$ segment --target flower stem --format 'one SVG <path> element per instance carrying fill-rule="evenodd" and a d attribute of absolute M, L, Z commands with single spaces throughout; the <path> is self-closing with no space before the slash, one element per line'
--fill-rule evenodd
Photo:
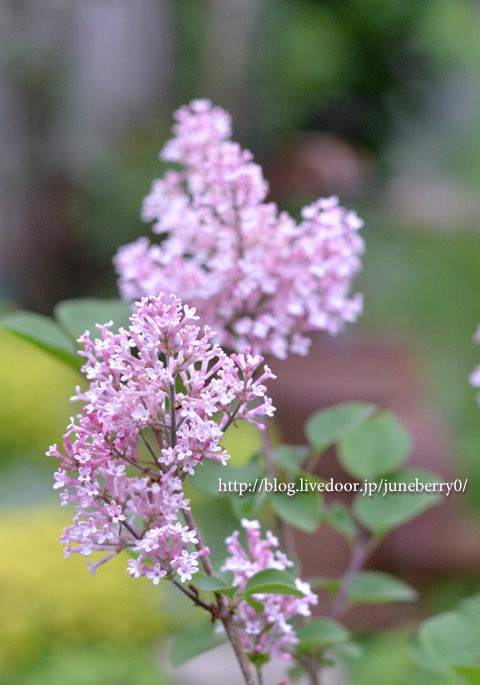
<path fill-rule="evenodd" d="M 227 636 L 230 642 L 242 672 L 245 681 L 245 685 L 256 685 L 254 674 L 251 665 L 243 648 L 238 630 L 234 623 L 232 614 L 230 609 L 225 603 L 224 599 L 220 594 L 216 593 L 218 616 L 223 624 Z M 197 548 L 202 550 L 205 546 L 200 535 L 198 527 L 191 511 L 185 508 L 183 512 L 186 522 L 190 529 L 195 531 L 198 539 Z M 205 573 L 210 576 L 214 576 L 214 570 L 210 558 L 208 554 L 203 554 L 201 560 Z"/>
<path fill-rule="evenodd" d="M 257 685 L 251 663 L 250 663 L 242 645 L 237 627 L 233 624 L 233 616 L 230 614 L 222 620 L 227 636 L 231 644 L 242 672 L 243 677 L 246 685 Z"/>
<path fill-rule="evenodd" d="M 332 619 L 338 620 L 345 610 L 352 583 L 362 568 L 372 549 L 372 538 L 364 529 L 359 529 L 355 542 L 352 548 L 350 559 L 346 569 L 340 580 L 340 587 L 334 599 L 331 610 L 330 615 Z M 313 658 L 307 655 L 303 663 L 307 671 L 309 680 L 311 685 L 323 685 L 326 667 L 320 664 Z"/>
<path fill-rule="evenodd" d="M 366 531 L 359 529 L 357 537 L 352 549 L 349 563 L 341 579 L 339 589 L 333 602 L 331 613 L 331 618 L 338 619 L 344 611 L 352 583 L 355 578 L 363 566 L 371 550 L 370 540 L 372 539 Z"/>
<path fill-rule="evenodd" d="M 200 534 L 198 526 L 193 516 L 192 511 L 185 507 L 182 511 L 186 522 L 189 528 L 194 531 L 197 537 L 198 541 L 196 545 L 197 549 L 200 550 L 204 549 L 206 546 L 203 541 Z M 201 558 L 202 563 L 204 570 L 207 575 L 211 576 L 215 575 L 213 567 L 210 558 L 208 554 L 204 554 Z"/>

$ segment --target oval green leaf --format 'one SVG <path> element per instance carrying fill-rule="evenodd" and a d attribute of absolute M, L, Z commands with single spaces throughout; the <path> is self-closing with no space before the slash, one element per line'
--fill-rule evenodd
<path fill-rule="evenodd" d="M 282 484 L 291 489 L 289 490 L 294 494 L 289 495 L 288 490 L 284 492 L 272 492 L 268 500 L 272 509 L 277 515 L 281 519 L 287 523 L 301 530 L 308 532 L 314 532 L 319 526 L 322 520 L 323 508 L 323 501 L 319 492 L 314 490 L 320 480 L 309 474 L 304 473 L 302 477 L 297 478 L 295 482 Z M 308 490 L 309 483 L 312 485 L 313 490 Z"/>
<path fill-rule="evenodd" d="M 291 445 L 283 444 L 273 448 L 272 453 L 275 464 L 289 473 L 296 474 L 300 471 L 302 466 L 307 459 L 309 454 L 309 449 L 304 445 Z"/>
<path fill-rule="evenodd" d="M 382 413 L 346 431 L 339 441 L 339 458 L 346 471 L 355 477 L 373 479 L 396 470 L 404 464 L 411 451 L 411 438 L 400 422 L 390 413 Z"/>
<path fill-rule="evenodd" d="M 245 518 L 249 519 L 256 518 L 259 510 L 263 504 L 263 497 L 254 495 L 242 496 L 231 495 L 228 500 L 231 506 L 232 512 L 239 522 Z"/>
<path fill-rule="evenodd" d="M 84 361 L 75 353 L 77 349 L 73 339 L 69 338 L 54 320 L 36 313 L 20 311 L 8 315 L 2 319 L 0 323 L 1 327 L 15 335 L 29 342 L 50 355 L 78 370 Z"/>
<path fill-rule="evenodd" d="M 231 584 L 227 583 L 224 579 L 216 576 L 203 576 L 198 578 L 195 583 L 198 589 L 207 592 L 215 592 L 231 595 L 236 591 L 236 587 Z"/>
<path fill-rule="evenodd" d="M 325 520 L 328 525 L 342 535 L 348 540 L 353 540 L 357 534 L 357 526 L 347 506 L 340 502 L 333 502 L 331 506 L 329 506 L 325 513 Z"/>
<path fill-rule="evenodd" d="M 348 640 L 350 635 L 347 629 L 342 625 L 336 621 L 328 618 L 317 618 L 304 625 L 300 626 L 297 630 L 297 636 L 299 640 L 297 651 L 300 654 L 319 648 L 324 649 Z"/>
<path fill-rule="evenodd" d="M 466 615 L 458 611 L 450 611 L 427 620 L 423 623 L 418 636 L 420 644 L 428 657 L 441 666 L 446 668 L 456 665 L 477 665 L 480 658 L 480 620 L 478 616 L 474 618 L 470 615 Z"/>
<path fill-rule="evenodd" d="M 382 535 L 414 518 L 423 512 L 441 501 L 441 495 L 434 491 L 437 480 L 436 476 L 427 472 L 419 470 L 407 470 L 387 479 L 381 479 L 377 484 L 378 492 L 371 497 L 361 494 L 357 495 L 353 507 L 356 516 L 360 523 L 375 534 Z M 390 489 L 389 494 L 384 494 L 386 488 Z"/>
<path fill-rule="evenodd" d="M 296 587 L 294 578 L 287 572 L 275 569 L 266 569 L 254 574 L 248 581 L 244 590 L 244 595 L 263 594 L 284 594 L 298 596 L 300 597 L 305 595 Z"/>
<path fill-rule="evenodd" d="M 76 299 L 63 301 L 56 305 L 54 312 L 56 319 L 69 335 L 76 341 L 87 329 L 91 332 L 93 338 L 96 330 L 96 324 L 103 324 L 113 320 L 113 330 L 129 326 L 129 318 L 131 311 L 128 305 L 118 299 L 104 299 L 80 298 Z"/>
<path fill-rule="evenodd" d="M 358 574 L 351 583 L 348 599 L 349 603 L 374 603 L 405 602 L 414 601 L 417 597 L 417 593 L 413 588 L 403 581 L 386 573 L 366 571 Z"/>
<path fill-rule="evenodd" d="M 231 468 L 213 460 L 209 459 L 201 462 L 197 467 L 193 476 L 188 478 L 188 482 L 197 490 L 203 493 L 217 498 L 223 494 L 229 494 L 229 488 L 228 483 L 232 480 L 231 472 Z"/>
<path fill-rule="evenodd" d="M 324 590 L 330 594 L 334 594 L 338 592 L 340 585 L 340 580 L 336 578 L 326 577 L 317 577 L 311 577 L 307 579 L 312 588 Z"/>
<path fill-rule="evenodd" d="M 308 419 L 305 425 L 305 433 L 310 444 L 316 452 L 321 452 L 334 443 L 347 431 L 369 418 L 376 410 L 375 406 L 367 403 L 357 402 L 352 402 L 348 403 L 343 403 L 317 412 Z"/>

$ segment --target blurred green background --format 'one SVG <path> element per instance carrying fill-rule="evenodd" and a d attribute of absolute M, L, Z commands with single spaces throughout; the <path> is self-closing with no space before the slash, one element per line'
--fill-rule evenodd
<path fill-rule="evenodd" d="M 454 470 L 471 478 L 467 503 L 473 513 L 480 510 L 480 420 L 474 393 L 467 380 L 480 355 L 471 340 L 480 318 L 480 116 L 480 5 L 475 0 L 250 0 L 246 3 L 178 0 L 99 0 L 95 2 L 12 0 L 0 5 L 0 216 L 0 305 L 5 312 L 22 307 L 50 315 L 57 300 L 83 296 L 113 296 L 117 291 L 110 259 L 119 245 L 149 232 L 139 221 L 139 207 L 152 179 L 163 172 L 156 153 L 168 136 L 173 109 L 195 97 L 208 97 L 233 113 L 235 139 L 252 149 L 271 183 L 273 199 L 295 212 L 302 202 L 333 192 L 365 218 L 366 256 L 358 287 L 365 295 L 365 313 L 352 335 L 396 339 L 419 354 L 425 369 L 427 401 L 452 437 Z M 1 332 L 0 401 L 0 594 L 0 681 L 1 685 L 161 683 L 157 645 L 177 627 L 162 592 L 130 579 L 122 570 L 123 560 L 100 569 L 96 579 L 88 575 L 83 560 L 62 561 L 58 536 L 68 517 L 50 491 L 53 465 L 42 453 L 60 436 L 74 408 L 68 400 L 78 379 L 73 372 L 5 332 Z M 395 685 L 409 659 L 402 634 L 367 641 L 362 665 L 353 669 L 349 682 L 358 685 L 376 678 Z M 455 578 L 432 598 L 432 607 L 447 608 L 471 587 Z M 428 683 L 427 676 L 411 673 L 410 683 Z"/>

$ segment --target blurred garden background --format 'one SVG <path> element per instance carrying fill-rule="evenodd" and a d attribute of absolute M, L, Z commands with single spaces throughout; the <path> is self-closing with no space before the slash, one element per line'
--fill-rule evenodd
<path fill-rule="evenodd" d="M 471 534 L 451 562 L 440 559 L 425 587 L 425 611 L 448 609 L 463 596 L 480 589 L 480 553 L 474 548 L 476 525 L 480 512 L 480 413 L 468 377 L 480 358 L 480 350 L 471 340 L 480 318 L 480 2 L 474 0 L 159 0 L 42 0 L 4 0 L 0 5 L 0 306 L 3 314 L 23 308 L 50 316 L 57 301 L 78 297 L 116 297 L 116 284 L 111 259 L 118 246 L 150 232 L 139 220 L 140 204 L 153 179 L 163 172 L 157 152 L 169 136 L 172 110 L 194 98 L 207 97 L 232 113 L 235 139 L 252 150 L 271 184 L 271 198 L 294 214 L 303 203 L 333 193 L 365 219 L 366 256 L 357 286 L 366 299 L 361 321 L 335 341 L 316 340 L 317 358 L 326 358 L 326 390 L 319 387 L 311 402 L 348 399 L 370 399 L 377 374 L 383 378 L 379 398 L 404 418 L 417 443 L 416 458 L 433 470 L 469 478 L 468 492 L 455 503 Z M 43 453 L 57 439 L 74 411 L 68 400 L 79 380 L 75 372 L 2 329 L 0 333 L 0 511 L 0 684 L 145 685 L 176 682 L 164 665 L 163 645 L 182 621 L 182 610 L 168 593 L 126 576 L 123 558 L 91 577 L 82 558 L 64 561 L 58 537 L 70 514 L 60 509 L 51 485 L 54 464 Z M 394 685 L 435 683 L 413 662 L 405 646 L 403 626 L 378 637 L 365 636 L 365 649 L 347 682 L 358 685 L 376 680 Z M 334 370 L 346 362 L 351 376 L 336 385 Z"/>

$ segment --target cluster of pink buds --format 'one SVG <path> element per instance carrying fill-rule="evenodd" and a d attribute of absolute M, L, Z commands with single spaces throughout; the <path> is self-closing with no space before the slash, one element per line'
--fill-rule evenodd
<path fill-rule="evenodd" d="M 281 594 L 260 594 L 252 596 L 262 604 L 262 609 L 258 610 L 245 601 L 241 602 L 235 615 L 235 621 L 238 626 L 245 651 L 253 655 L 264 655 L 289 660 L 292 656 L 291 649 L 298 641 L 293 627 L 288 621 L 297 616 L 310 616 L 311 606 L 317 603 L 318 599 L 306 582 L 296 579 L 295 584 L 298 590 L 303 593 L 303 597 Z M 246 532 L 247 548 L 243 547 L 239 539 L 239 532 L 235 531 L 226 541 L 229 554 L 222 569 L 234 572 L 234 584 L 243 592 L 248 581 L 254 574 L 266 569 L 285 570 L 294 565 L 278 547 L 278 540 L 269 530 L 262 540 L 259 521 L 243 519 L 241 523 Z"/>
<path fill-rule="evenodd" d="M 77 552 L 87 556 L 97 550 L 105 554 L 91 566 L 91 570 L 126 548 L 134 553 L 128 564 L 128 572 L 134 577 L 146 576 L 156 583 L 164 576 L 186 582 L 198 570 L 199 558 L 208 551 L 199 542 L 196 531 L 185 523 L 190 508 L 182 487 L 182 481 L 208 458 L 224 462 L 230 457 L 219 443 L 225 431 L 238 418 L 258 425 L 265 416 L 272 416 L 273 408 L 262 383 L 272 375 L 267 365 L 260 370 L 263 359 L 250 353 L 226 355 L 212 339 L 214 334 L 210 329 L 197 327 L 195 310 L 183 305 L 175 295 L 162 295 L 147 297 L 137 303 L 128 328 L 113 332 L 110 324 L 99 326 L 99 338 L 92 339 L 88 331 L 80 339 L 84 349 L 80 353 L 86 360 L 82 370 L 88 382 L 87 390 L 77 389 L 75 399 L 84 403 L 82 413 L 72 420 L 64 437 L 62 450 L 55 444 L 47 453 L 60 459 L 61 465 L 56 474 L 54 487 L 60 489 L 63 503 L 74 503 L 77 509 L 73 524 L 63 532 L 66 554 Z"/>
<path fill-rule="evenodd" d="M 127 301 L 168 290 L 195 306 L 202 320 L 217 331 L 217 341 L 227 348 L 242 351 L 249 345 L 254 352 L 269 353 L 283 359 L 289 352 L 306 354 L 309 344 L 308 332 L 321 329 L 335 335 L 347 322 L 355 321 L 362 309 L 361 295 L 349 296 L 352 280 L 361 268 L 360 256 L 365 246 L 357 231 L 363 223 L 354 212 L 342 208 L 335 197 L 318 201 L 303 209 L 300 224 L 266 200 L 268 188 L 260 167 L 252 161 L 252 154 L 231 141 L 231 122 L 228 113 L 205 100 L 196 100 L 175 113 L 174 137 L 164 147 L 161 157 L 180 166 L 180 170 L 171 170 L 155 182 L 143 205 L 143 220 L 153 223 L 153 230 L 163 239 L 157 245 L 144 238 L 121 248 L 115 258 L 121 295 Z"/>

